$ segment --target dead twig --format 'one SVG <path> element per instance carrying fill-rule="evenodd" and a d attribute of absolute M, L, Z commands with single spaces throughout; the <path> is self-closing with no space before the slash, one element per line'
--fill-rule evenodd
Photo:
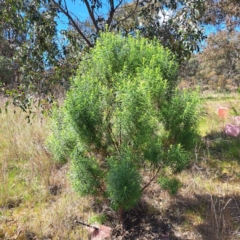
<path fill-rule="evenodd" d="M 94 229 L 98 231 L 100 229 L 98 227 L 92 226 L 88 224 L 82 222 L 78 220 L 73 221 L 78 224 L 82 224 L 81 225 L 89 227 Z"/>

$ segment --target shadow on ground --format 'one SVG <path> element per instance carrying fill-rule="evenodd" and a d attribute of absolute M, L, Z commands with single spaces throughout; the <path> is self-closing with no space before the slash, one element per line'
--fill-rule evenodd
<path fill-rule="evenodd" d="M 191 198 L 185 198 L 182 196 L 178 196 L 176 202 L 169 207 L 172 211 L 172 212 L 168 217 L 171 223 L 176 226 L 182 226 L 187 223 L 192 230 L 196 232 L 196 239 L 209 240 L 224 240 L 230 239 L 235 240 L 240 239 L 240 196 L 216 196 L 207 194 L 205 195 L 195 195 Z M 199 223 L 194 222 L 189 215 L 197 217 Z M 185 239 L 194 239 L 185 235 Z"/>
<path fill-rule="evenodd" d="M 145 240 L 170 240 L 168 239 L 183 240 L 178 238 L 172 234 L 171 227 L 168 221 L 168 219 L 164 219 L 161 215 L 161 213 L 155 209 L 153 214 L 148 214 L 148 210 L 150 206 L 146 202 L 142 200 L 135 208 L 128 212 L 124 212 L 124 225 L 125 231 L 122 231 L 121 226 L 116 226 L 113 231 L 112 235 L 113 239 L 132 240 L 134 239 Z"/>
<path fill-rule="evenodd" d="M 119 239 L 128 240 L 132 239 L 137 240 L 148 240 L 152 239 L 157 240 L 192 240 L 197 239 L 206 240 L 225 240 L 229 239 L 234 240 L 240 239 L 240 196 L 216 196 L 205 194 L 207 195 L 195 195 L 191 198 L 185 198 L 181 195 L 177 196 L 176 200 L 173 204 L 169 206 L 169 211 L 163 214 L 159 212 L 155 212 L 154 215 L 148 214 L 146 210 L 150 207 L 144 202 L 139 203 L 137 207 L 124 215 L 124 220 L 125 230 L 123 233 L 120 226 L 114 226 L 113 235 L 113 239 Z M 190 214 L 200 219 L 198 223 L 191 222 Z M 186 231 L 181 233 L 177 231 L 177 228 L 186 229 Z"/>

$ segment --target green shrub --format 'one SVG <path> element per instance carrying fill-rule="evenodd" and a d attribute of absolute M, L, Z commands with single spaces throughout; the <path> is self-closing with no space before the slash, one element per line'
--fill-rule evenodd
<path fill-rule="evenodd" d="M 93 215 L 89 220 L 89 224 L 95 224 L 93 223 L 104 224 L 107 220 L 107 216 L 104 214 L 100 214 L 96 215 Z"/>
<path fill-rule="evenodd" d="M 188 165 L 190 156 L 189 155 L 183 148 L 180 144 L 176 145 L 170 145 L 169 148 L 165 154 L 165 159 L 164 157 L 165 162 L 164 165 L 171 167 L 171 168 L 175 173 L 181 171 Z"/>
<path fill-rule="evenodd" d="M 176 195 L 179 189 L 182 185 L 180 181 L 179 180 L 175 178 L 159 177 L 158 181 L 160 185 L 164 190 L 168 190 L 169 191 L 171 195 Z"/>
<path fill-rule="evenodd" d="M 50 128 L 52 132 L 49 137 L 47 141 L 47 145 L 53 155 L 54 160 L 57 162 L 61 163 L 65 163 L 68 159 L 69 158 L 71 153 L 75 147 L 77 143 L 77 135 L 75 131 L 73 129 L 68 123 L 68 118 L 66 113 L 63 109 L 61 110 L 54 108 L 53 113 L 50 123 Z"/>
<path fill-rule="evenodd" d="M 99 191 L 100 189 L 101 191 L 101 185 L 102 181 L 101 176 L 102 175 L 101 170 L 99 167 L 95 158 L 91 158 L 83 157 L 79 155 L 77 155 L 72 162 L 72 172 L 71 176 L 73 185 L 73 188 L 81 195 L 98 195 Z"/>
<path fill-rule="evenodd" d="M 67 94 L 64 105 L 60 110 L 60 119 L 57 114 L 52 117 L 56 125 L 53 124 L 52 149 L 54 153 L 59 149 L 59 153 L 55 154 L 57 159 L 65 159 L 69 156 L 72 161 L 71 174 L 74 188 L 82 195 L 95 195 L 109 198 L 113 206 L 120 212 L 133 206 L 138 200 L 146 186 L 142 186 L 140 172 L 144 171 L 146 166 L 152 169 L 157 174 L 161 167 L 169 166 L 177 172 L 182 170 L 189 162 L 189 150 L 191 150 L 192 143 L 197 134 L 197 125 L 199 117 L 198 105 L 199 101 L 196 93 L 180 92 L 175 90 L 178 66 L 174 57 L 169 50 L 165 49 L 155 40 L 151 41 L 140 37 L 126 37 L 110 33 L 102 33 L 95 46 L 80 64 L 76 76 L 72 81 L 70 90 Z"/>
<path fill-rule="evenodd" d="M 199 97 L 197 92 L 193 92 L 185 91 L 175 90 L 175 94 L 162 111 L 163 115 L 163 121 L 166 128 L 169 132 L 169 138 L 173 138 L 175 143 L 180 143 L 186 149 L 190 149 L 195 145 L 198 135 L 198 125 L 200 118 Z"/>
<path fill-rule="evenodd" d="M 140 193 L 141 189 L 140 182 L 140 175 L 132 159 L 127 156 L 124 156 L 123 159 L 117 159 L 111 158 L 108 165 L 110 165 L 106 181 L 107 181 L 107 190 L 109 194 L 110 199 L 112 199 L 112 204 L 114 208 L 118 210 L 121 209 L 127 210 L 133 207 L 137 202 L 141 194 Z"/>

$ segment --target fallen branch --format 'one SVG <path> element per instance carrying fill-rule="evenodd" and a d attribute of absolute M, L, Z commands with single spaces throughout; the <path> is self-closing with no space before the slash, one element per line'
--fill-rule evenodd
<path fill-rule="evenodd" d="M 74 222 L 82 225 L 85 226 L 92 228 L 93 228 L 98 231 L 100 229 L 94 226 L 92 226 L 88 224 L 82 222 L 78 220 L 75 220 Z"/>

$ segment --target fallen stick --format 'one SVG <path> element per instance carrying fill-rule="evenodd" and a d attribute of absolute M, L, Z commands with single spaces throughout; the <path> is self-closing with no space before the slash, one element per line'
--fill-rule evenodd
<path fill-rule="evenodd" d="M 82 222 L 78 220 L 75 220 L 74 222 L 88 227 L 93 228 L 98 231 L 100 229 L 98 227 L 92 226 L 88 224 Z"/>

